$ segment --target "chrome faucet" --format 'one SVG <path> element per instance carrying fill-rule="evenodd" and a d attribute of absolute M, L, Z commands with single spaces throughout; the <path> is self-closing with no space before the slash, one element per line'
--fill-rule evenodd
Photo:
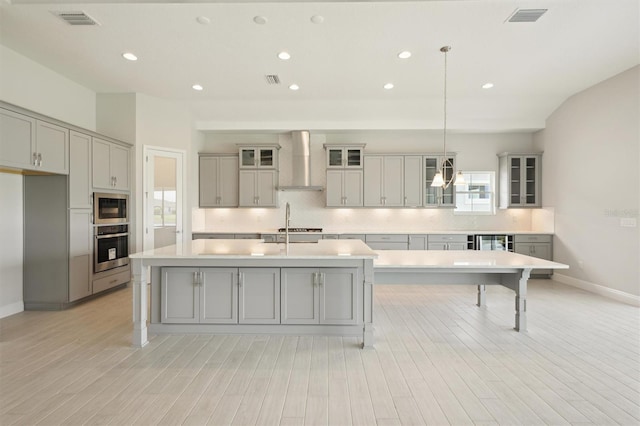
<path fill-rule="evenodd" d="M 288 253 L 289 245 L 289 237 L 290 217 L 290 206 L 289 202 L 286 203 L 285 216 L 285 246 Z"/>

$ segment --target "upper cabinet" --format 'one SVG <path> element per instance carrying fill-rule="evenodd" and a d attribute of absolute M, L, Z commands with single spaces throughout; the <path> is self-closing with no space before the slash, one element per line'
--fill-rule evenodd
<path fill-rule="evenodd" d="M 209 155 L 203 154 L 199 156 L 199 207 L 238 207 L 239 182 L 238 169 L 238 156 L 234 155 Z"/>
<path fill-rule="evenodd" d="M 499 208 L 524 207 L 541 207 L 541 154 L 537 153 L 529 154 L 503 153 L 499 155 Z"/>
<path fill-rule="evenodd" d="M 369 155 L 364 157 L 364 207 L 399 207 L 404 206 L 404 157 L 401 155 Z"/>
<path fill-rule="evenodd" d="M 239 170 L 239 207 L 278 207 L 278 194 L 277 190 L 278 182 L 278 172 L 275 170 Z"/>
<path fill-rule="evenodd" d="M 69 208 L 75 208 L 92 209 L 92 204 L 91 197 L 92 193 L 91 180 L 91 168 L 92 160 L 91 151 L 92 137 L 74 130 L 70 131 L 69 146 Z"/>
<path fill-rule="evenodd" d="M 103 189 L 128 191 L 130 187 L 129 180 L 130 158 L 130 152 L 129 148 L 103 140 L 94 137 L 92 145 L 92 167 L 93 187 Z"/>
<path fill-rule="evenodd" d="M 243 169 L 248 168 L 278 169 L 278 151 L 280 147 L 279 145 L 239 145 L 239 168 Z"/>
<path fill-rule="evenodd" d="M 62 174 L 68 174 L 69 170 L 68 156 L 69 152 L 69 130 L 54 124 L 32 118 L 28 116 L 8 110 L 0 108 L 0 165 L 15 168 Z"/>
<path fill-rule="evenodd" d="M 325 145 L 327 160 L 326 165 L 327 169 L 361 168 L 363 167 L 363 156 L 364 144 L 359 145 Z"/>
<path fill-rule="evenodd" d="M 451 208 L 455 208 L 455 185 L 451 184 L 445 189 L 441 187 L 432 187 L 431 184 L 437 171 L 442 170 L 446 159 L 448 158 L 453 167 L 447 161 L 444 168 L 444 179 L 446 183 L 453 177 L 455 164 L 455 155 L 450 154 L 446 157 L 437 155 L 424 157 L 424 207 Z"/>

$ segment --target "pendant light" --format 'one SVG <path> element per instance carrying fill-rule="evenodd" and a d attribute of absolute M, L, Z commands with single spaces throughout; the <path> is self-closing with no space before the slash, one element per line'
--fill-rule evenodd
<path fill-rule="evenodd" d="M 447 127 L 447 53 L 451 50 L 451 46 L 443 46 L 439 50 L 444 53 L 444 112 L 443 135 L 443 160 L 441 168 L 436 173 L 431 183 L 431 187 L 441 187 L 444 189 L 448 188 L 452 183 L 457 186 L 465 185 L 464 177 L 461 171 L 459 171 L 454 175 L 454 166 L 451 160 L 448 158 L 446 149 Z M 445 182 L 445 168 L 450 168 L 452 172 L 450 178 Z"/>

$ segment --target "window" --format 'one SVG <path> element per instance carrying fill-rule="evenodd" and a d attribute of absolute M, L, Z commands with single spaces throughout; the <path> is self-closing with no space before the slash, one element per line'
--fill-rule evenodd
<path fill-rule="evenodd" d="M 495 214 L 495 196 L 494 192 L 495 172 L 463 172 L 464 177 L 466 184 L 456 188 L 456 207 L 453 214 L 491 215 Z"/>
<path fill-rule="evenodd" d="M 154 227 L 176 226 L 176 193 L 175 189 L 156 188 L 154 192 L 154 203 L 153 207 L 154 211 Z"/>

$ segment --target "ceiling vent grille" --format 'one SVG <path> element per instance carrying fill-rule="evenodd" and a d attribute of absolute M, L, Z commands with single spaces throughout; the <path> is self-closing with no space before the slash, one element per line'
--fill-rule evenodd
<path fill-rule="evenodd" d="M 265 77 L 267 84 L 271 85 L 275 85 L 280 84 L 280 79 L 278 75 L 265 75 Z"/>
<path fill-rule="evenodd" d="M 507 22 L 535 22 L 549 9 L 516 9 L 516 11 L 508 18 Z"/>
<path fill-rule="evenodd" d="M 63 12 L 56 11 L 51 12 L 66 22 L 70 25 L 99 25 L 98 22 L 85 13 L 81 11 L 65 11 Z"/>

